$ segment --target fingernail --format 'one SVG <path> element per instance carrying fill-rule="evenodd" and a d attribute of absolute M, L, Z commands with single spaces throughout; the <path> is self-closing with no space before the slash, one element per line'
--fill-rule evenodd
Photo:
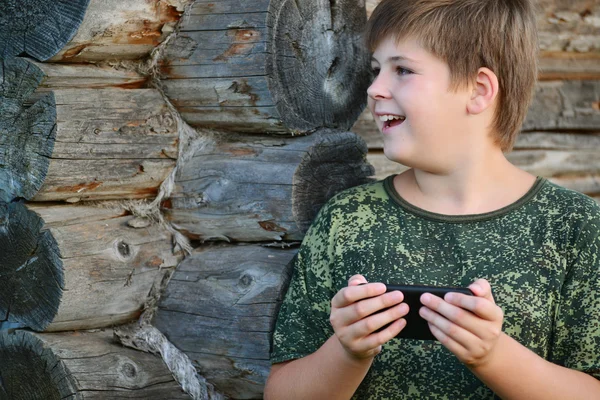
<path fill-rule="evenodd" d="M 428 293 L 426 293 L 422 295 L 421 300 L 424 302 L 429 302 L 431 299 L 431 295 Z"/>

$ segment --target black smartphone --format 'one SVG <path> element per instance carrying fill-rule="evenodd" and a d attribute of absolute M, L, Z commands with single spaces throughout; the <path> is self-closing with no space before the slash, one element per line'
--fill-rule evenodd
<path fill-rule="evenodd" d="M 430 293 L 439 297 L 443 298 L 446 293 L 455 292 L 469 295 L 473 295 L 472 291 L 468 288 L 454 287 L 445 287 L 418 285 L 408 285 L 386 284 L 387 288 L 386 292 L 397 291 L 401 291 L 404 295 L 404 301 L 409 307 L 409 313 L 404 317 L 406 321 L 406 325 L 400 333 L 395 337 L 402 338 L 416 339 L 423 340 L 437 340 L 433 335 L 429 329 L 428 322 L 419 315 L 419 309 L 423 306 L 420 300 L 421 295 L 425 293 Z M 385 329 L 389 324 L 377 330 Z"/>

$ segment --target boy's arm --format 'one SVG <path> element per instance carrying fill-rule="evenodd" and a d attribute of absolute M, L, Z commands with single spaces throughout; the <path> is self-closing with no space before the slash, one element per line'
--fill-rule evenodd
<path fill-rule="evenodd" d="M 429 323 L 432 333 L 488 386 L 503 399 L 581 399 L 600 398 L 600 382 L 586 373 L 559 366 L 545 360 L 505 334 L 501 332 L 503 313 L 493 300 L 489 283 L 482 279 L 469 286 L 476 296 L 468 296 L 456 293 L 448 294 L 443 300 L 435 296 L 422 295 L 421 301 L 425 306 L 419 312 Z"/>
<path fill-rule="evenodd" d="M 543 399 L 600 399 L 600 381 L 585 373 L 560 366 L 545 360 L 505 334 L 502 334 L 498 341 L 496 355 L 485 364 L 471 368 L 472 372 L 503 399 L 526 399 L 530 400 Z"/>
<path fill-rule="evenodd" d="M 374 358 L 381 350 L 382 345 L 397 335 L 404 327 L 406 322 L 403 318 L 408 312 L 408 306 L 403 302 L 403 295 L 399 292 L 385 293 L 386 287 L 381 283 L 366 284 L 366 279 L 360 275 L 356 275 L 349 279 L 348 287 L 342 289 L 332 298 L 330 320 L 335 333 L 315 352 L 305 357 L 284 363 L 275 364 L 272 369 L 265 388 L 265 400 L 287 399 L 350 399 L 366 375 Z M 389 323 L 390 325 L 378 332 L 374 332 Z M 388 309 L 379 313 L 373 314 L 381 309 Z"/>
<path fill-rule="evenodd" d="M 265 400 L 288 399 L 319 399 L 346 400 L 350 399 L 366 375 L 372 363 L 374 356 L 362 359 L 353 358 L 349 357 L 337 338 L 334 334 L 314 353 L 303 358 L 279 364 L 274 364 L 267 382 L 264 395 Z"/>

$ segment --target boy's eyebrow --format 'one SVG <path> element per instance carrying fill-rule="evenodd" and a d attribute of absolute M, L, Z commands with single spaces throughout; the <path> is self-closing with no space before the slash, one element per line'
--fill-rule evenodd
<path fill-rule="evenodd" d="M 399 55 L 400 56 L 396 56 L 388 57 L 389 58 L 385 61 L 391 62 L 390 61 L 394 62 L 397 61 L 407 61 L 415 63 L 419 63 L 417 61 L 408 57 Z M 375 62 L 379 63 L 379 62 L 376 58 L 372 56 L 371 58 L 371 62 L 375 61 Z"/>

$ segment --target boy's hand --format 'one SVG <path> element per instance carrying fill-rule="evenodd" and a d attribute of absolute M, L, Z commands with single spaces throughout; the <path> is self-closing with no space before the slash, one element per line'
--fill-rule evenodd
<path fill-rule="evenodd" d="M 339 341 L 350 357 L 357 359 L 361 359 L 373 357 L 381 351 L 381 345 L 393 338 L 402 330 L 406 323 L 402 317 L 408 313 L 408 304 L 402 303 L 403 297 L 401 292 L 397 291 L 386 293 L 386 286 L 381 283 L 372 283 L 368 284 L 366 279 L 361 275 L 356 275 L 350 278 L 348 286 L 340 290 L 332 299 L 330 319 L 331 324 Z M 384 330 L 374 333 L 378 329 L 393 321 L 393 323 Z M 377 311 L 388 307 L 392 308 L 383 312 L 371 315 Z"/>
<path fill-rule="evenodd" d="M 428 321 L 432 334 L 462 362 L 471 368 L 477 367 L 486 363 L 492 358 L 499 338 L 502 332 L 503 314 L 502 310 L 496 305 L 492 296 L 490 284 L 485 279 L 480 279 L 469 286 L 475 296 L 470 296 L 457 293 L 449 293 L 442 299 L 429 293 L 421 295 L 421 301 L 424 306 L 420 309 L 419 314 Z"/>

